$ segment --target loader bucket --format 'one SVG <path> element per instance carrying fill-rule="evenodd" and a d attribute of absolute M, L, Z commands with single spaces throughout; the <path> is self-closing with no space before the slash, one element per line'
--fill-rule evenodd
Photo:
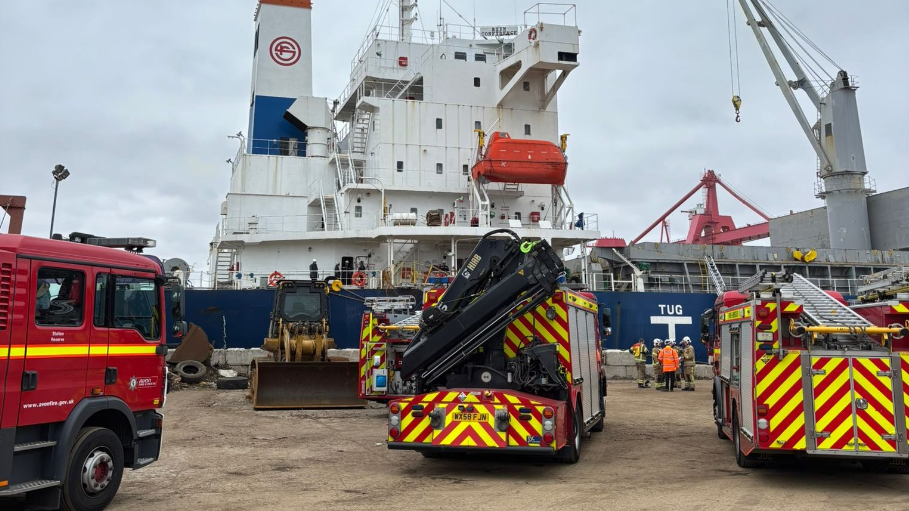
<path fill-rule="evenodd" d="M 366 408 L 366 401 L 359 399 L 357 390 L 358 380 L 358 362 L 279 362 L 253 359 L 251 373 L 251 390 L 254 409 L 309 409 L 332 408 Z"/>

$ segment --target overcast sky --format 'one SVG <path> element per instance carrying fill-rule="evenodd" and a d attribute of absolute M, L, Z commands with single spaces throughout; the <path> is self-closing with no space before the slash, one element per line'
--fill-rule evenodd
<path fill-rule="evenodd" d="M 158 256 L 183 258 L 202 270 L 229 183 L 230 167 L 225 161 L 236 153 L 236 142 L 225 137 L 247 127 L 255 0 L 55 1 L 0 2 L 0 194 L 27 195 L 26 234 L 47 236 L 54 188 L 50 170 L 61 162 L 73 173 L 60 187 L 55 232 L 83 231 L 108 236 L 146 236 L 159 240 Z M 577 1 L 578 24 L 582 30 L 580 68 L 571 75 L 559 94 L 560 132 L 570 133 L 568 187 L 579 211 L 598 214 L 601 232 L 632 239 L 694 185 L 704 168 L 712 168 L 775 216 L 822 205 L 813 195 L 815 156 L 778 89 L 767 64 L 737 8 L 743 122 L 736 124 L 731 103 L 725 0 L 640 0 L 632 2 Z M 859 103 L 868 166 L 880 192 L 909 185 L 907 120 L 909 116 L 909 2 L 902 0 L 776 0 L 785 15 L 860 82 Z M 336 98 L 348 79 L 349 64 L 369 24 L 375 1 L 316 1 L 313 9 L 314 89 L 316 95 Z M 509 24 L 534 2 L 447 0 L 466 17 L 480 24 Z M 760 220 L 721 191 L 720 208 L 742 224 Z M 421 1 L 420 10 L 426 29 L 436 24 L 438 1 Z M 688 228 L 685 214 L 671 215 L 672 238 L 683 237 Z M 446 7 L 446 22 L 461 23 Z M 660 238 L 656 229 L 647 240 Z"/>

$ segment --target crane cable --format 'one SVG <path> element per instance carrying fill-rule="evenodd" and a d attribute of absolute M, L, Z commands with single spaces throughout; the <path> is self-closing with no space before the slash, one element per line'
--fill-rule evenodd
<path fill-rule="evenodd" d="M 740 123 L 740 109 L 742 101 L 740 95 L 740 77 L 739 68 L 738 45 L 735 9 L 731 4 L 735 0 L 727 0 L 726 4 L 727 10 L 727 33 L 730 68 L 730 79 L 732 98 L 732 103 L 734 107 L 736 116 L 735 121 Z"/>

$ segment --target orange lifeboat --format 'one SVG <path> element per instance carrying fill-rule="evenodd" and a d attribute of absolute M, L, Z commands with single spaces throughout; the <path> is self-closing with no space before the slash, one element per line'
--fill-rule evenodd
<path fill-rule="evenodd" d="M 541 140 L 514 140 L 505 132 L 493 132 L 486 148 L 472 170 L 473 179 L 477 179 L 481 176 L 492 182 L 563 185 L 567 172 L 567 162 L 564 155 L 558 146 L 550 142 Z"/>

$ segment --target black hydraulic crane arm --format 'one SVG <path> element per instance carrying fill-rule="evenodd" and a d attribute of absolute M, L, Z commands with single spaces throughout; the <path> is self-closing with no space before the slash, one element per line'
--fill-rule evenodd
<path fill-rule="evenodd" d="M 545 240 L 535 242 L 523 241 L 512 231 L 503 229 L 490 232 L 481 240 L 442 298 L 440 304 L 424 311 L 421 328 L 403 355 L 402 375 L 406 378 L 418 373 L 423 382 L 432 382 L 463 361 L 490 339 L 504 330 L 511 321 L 537 307 L 555 292 L 559 275 L 565 270 L 557 254 Z M 512 239 L 491 237 L 502 232 L 510 234 Z"/>

